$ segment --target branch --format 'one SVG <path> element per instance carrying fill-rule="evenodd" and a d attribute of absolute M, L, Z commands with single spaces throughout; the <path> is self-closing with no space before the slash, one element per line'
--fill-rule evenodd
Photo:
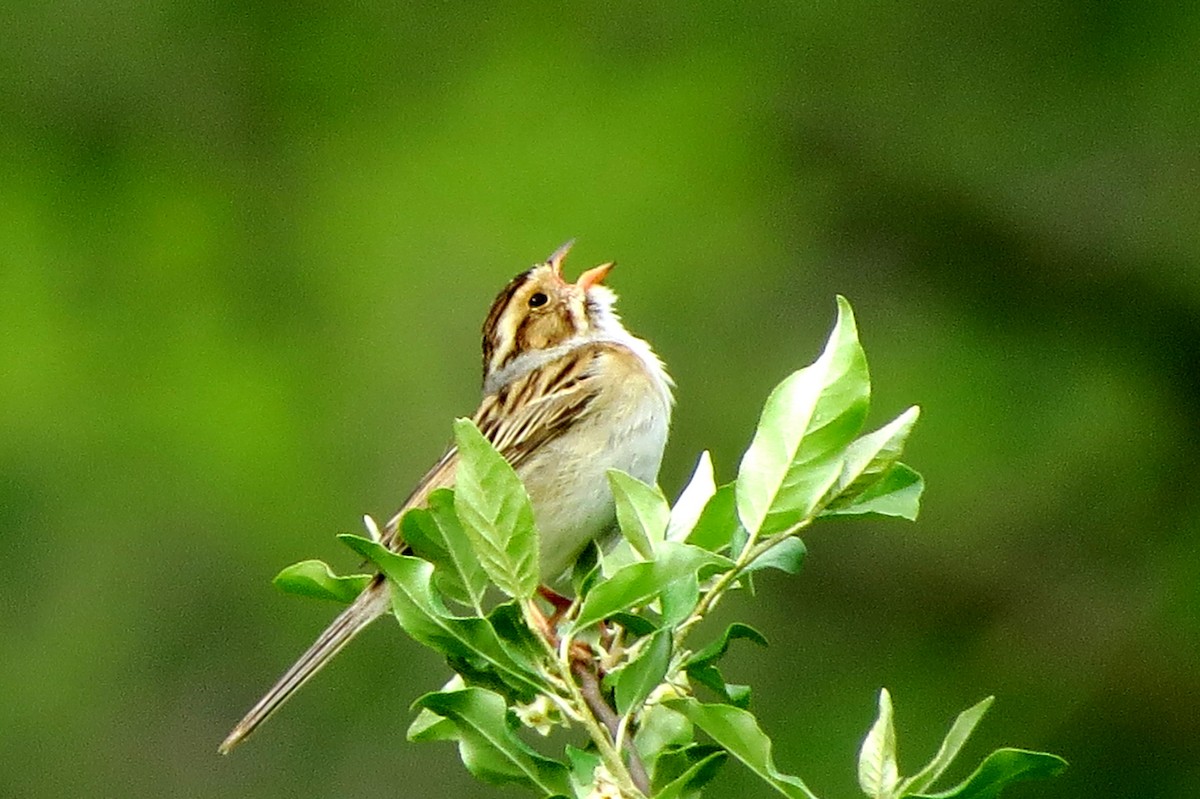
<path fill-rule="evenodd" d="M 561 659 L 548 637 L 535 632 L 535 637 L 542 643 L 552 667 L 556 670 L 566 689 L 570 700 L 578 709 L 578 716 L 623 794 L 634 798 L 648 796 L 648 784 L 644 767 L 635 753 L 631 752 L 630 765 L 626 765 L 614 743 L 615 732 L 611 731 L 605 716 L 615 714 L 603 700 L 594 674 L 585 668 L 579 670 L 579 682 L 572 678 L 575 660 L 571 656 L 571 642 L 568 636 L 559 643 L 563 653 Z M 534 630 L 545 629 L 546 621 L 531 599 L 526 599 L 519 602 L 527 624 Z M 636 768 L 640 773 L 640 779 L 632 773 Z M 590 692 L 594 697 L 590 700 L 586 692 Z"/>
<path fill-rule="evenodd" d="M 603 723 L 613 741 L 619 740 L 621 721 L 615 710 L 604 700 L 596 674 L 584 661 L 574 661 L 573 670 L 578 678 L 582 696 L 594 716 Z M 633 782 L 641 793 L 649 795 L 650 788 L 648 775 L 639 755 L 631 741 L 627 740 L 625 746 L 629 759 L 628 768 Z"/>

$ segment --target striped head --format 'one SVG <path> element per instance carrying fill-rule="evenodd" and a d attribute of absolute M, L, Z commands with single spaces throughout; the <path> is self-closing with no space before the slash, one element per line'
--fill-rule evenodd
<path fill-rule="evenodd" d="M 493 302 L 482 331 L 482 362 L 485 387 L 491 378 L 512 365 L 522 355 L 553 349 L 577 339 L 583 340 L 624 332 L 612 308 L 616 296 L 601 283 L 614 264 L 606 263 L 584 272 L 575 283 L 568 283 L 562 275 L 562 264 L 573 242 L 567 242 L 547 260 L 514 277 Z"/>

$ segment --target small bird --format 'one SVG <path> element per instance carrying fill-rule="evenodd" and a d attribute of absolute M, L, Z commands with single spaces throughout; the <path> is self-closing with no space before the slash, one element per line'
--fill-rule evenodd
<path fill-rule="evenodd" d="M 626 331 L 613 307 L 617 296 L 602 283 L 614 265 L 611 261 L 586 271 L 572 284 L 563 279 L 562 264 L 573 242 L 567 242 L 543 262 L 514 277 L 494 300 L 482 329 L 483 400 L 472 418 L 482 433 L 515 469 L 530 496 L 539 537 L 540 580 L 549 585 L 562 576 L 591 541 L 605 538 L 615 531 L 615 509 L 606 471 L 616 468 L 651 484 L 656 480 L 669 429 L 673 383 L 648 343 Z M 233 729 L 218 749 L 223 755 L 240 743 L 364 628 L 391 608 L 390 587 L 384 576 L 378 574 L 353 603 L 343 611 Z M 431 491 L 454 485 L 458 456 L 453 447 L 431 467 L 384 529 L 381 542 L 395 553 L 407 551 L 399 530 L 401 516 L 410 508 L 424 506 Z"/>

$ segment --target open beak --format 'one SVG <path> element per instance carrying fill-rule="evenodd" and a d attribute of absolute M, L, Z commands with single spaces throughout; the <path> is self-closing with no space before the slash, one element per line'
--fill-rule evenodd
<path fill-rule="evenodd" d="M 566 242 L 556 249 L 552 255 L 548 258 L 547 262 L 552 268 L 557 277 L 562 278 L 562 265 L 567 255 L 575 243 L 575 239 L 571 239 Z"/>
<path fill-rule="evenodd" d="M 586 271 L 578 278 L 576 285 L 579 288 L 585 293 L 593 286 L 601 283 L 615 265 L 615 262 L 607 262 Z"/>

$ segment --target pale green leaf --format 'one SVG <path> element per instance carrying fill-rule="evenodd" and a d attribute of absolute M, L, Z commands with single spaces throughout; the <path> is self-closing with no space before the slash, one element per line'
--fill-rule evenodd
<path fill-rule="evenodd" d="M 861 746 L 858 761 L 858 781 L 863 792 L 872 799 L 888 799 L 893 796 L 899 780 L 896 756 L 896 739 L 893 721 L 893 710 L 889 692 L 885 688 L 880 691 L 878 702 L 878 715 Z"/>
<path fill-rule="evenodd" d="M 662 627 L 673 627 L 680 624 L 690 617 L 698 602 L 700 593 L 698 576 L 694 574 L 688 574 L 664 586 L 660 595 L 661 618 L 660 623 Z"/>
<path fill-rule="evenodd" d="M 673 541 L 685 541 L 696 525 L 706 505 L 715 492 L 716 488 L 710 453 L 706 450 L 701 455 L 691 478 L 671 509 L 665 539 Z"/>
<path fill-rule="evenodd" d="M 346 604 L 352 602 L 371 581 L 372 575 L 360 574 L 341 576 L 336 575 L 327 564 L 319 560 L 307 560 L 287 567 L 278 573 L 273 580 L 273 584 L 283 592 L 313 598 L 324 599 Z"/>
<path fill-rule="evenodd" d="M 647 560 L 653 559 L 657 545 L 664 540 L 666 528 L 670 515 L 670 508 L 661 490 L 655 486 L 651 486 L 619 470 L 609 470 L 607 474 L 613 495 L 617 519 L 621 531 L 641 557 Z"/>
<path fill-rule="evenodd" d="M 775 790 L 790 799 L 817 799 L 800 778 L 781 773 L 775 766 L 771 753 L 771 741 L 761 729 L 753 715 L 748 711 L 727 705 L 703 704 L 691 698 L 670 703 L 672 707 L 678 710 Z"/>
<path fill-rule="evenodd" d="M 792 536 L 781 540 L 748 564 L 746 571 L 753 572 L 771 568 L 777 569 L 790 574 L 798 574 L 806 555 L 806 547 L 800 538 Z"/>
<path fill-rule="evenodd" d="M 1060 774 L 1067 766 L 1066 761 L 1054 754 L 1009 748 L 1003 748 L 992 752 L 969 778 L 954 788 L 933 794 L 907 794 L 913 799 L 995 799 L 1007 786 L 1017 782 L 1050 777 Z"/>
<path fill-rule="evenodd" d="M 458 733 L 457 726 L 451 721 L 425 708 L 421 708 L 407 730 L 406 737 L 410 742 L 422 742 L 458 740 Z M 458 690 L 465 687 L 465 683 L 461 675 L 455 674 L 438 692 L 445 692 Z"/>
<path fill-rule="evenodd" d="M 516 784 L 535 789 L 543 795 L 565 795 L 571 793 L 567 769 L 563 764 L 545 757 L 529 747 L 514 734 L 507 721 L 507 704 L 501 696 L 480 688 L 467 688 L 456 691 L 430 693 L 417 700 L 417 705 L 449 720 L 457 726 L 460 755 L 464 764 L 473 775 L 492 784 Z"/>
<path fill-rule="evenodd" d="M 924 486 L 923 479 L 919 474 L 903 463 L 896 463 L 872 484 L 846 504 L 827 508 L 820 514 L 820 518 L 847 516 L 872 515 L 903 518 L 912 521 L 916 519 L 920 509 L 920 499 Z"/>
<path fill-rule="evenodd" d="M 508 463 L 484 437 L 469 419 L 457 419 L 453 426 L 460 459 L 456 475 L 455 510 L 482 566 L 495 585 L 508 595 L 517 598 L 531 598 L 539 584 L 538 543 L 531 504 L 521 481 Z"/>
<path fill-rule="evenodd" d="M 650 773 L 657 775 L 656 763 L 659 757 L 669 748 L 682 746 L 691 742 L 694 736 L 693 724 L 682 714 L 660 703 L 655 703 L 645 708 L 634 739 L 635 746 Z"/>
<path fill-rule="evenodd" d="M 898 461 L 907 440 L 919 416 L 920 410 L 918 406 L 912 406 L 891 422 L 878 430 L 860 437 L 849 445 L 845 451 L 842 470 L 828 497 L 829 505 L 837 504 L 840 497 L 850 501 L 867 487 L 873 484 Z"/>
<path fill-rule="evenodd" d="M 592 752 L 579 749 L 568 744 L 565 749 L 570 767 L 570 782 L 577 799 L 586 799 L 591 793 L 595 782 L 594 775 L 596 767 L 603 762 L 600 756 Z"/>
<path fill-rule="evenodd" d="M 671 583 L 688 575 L 696 575 L 703 567 L 732 568 L 732 563 L 726 559 L 694 546 L 672 542 L 664 542 L 654 561 L 637 562 L 624 567 L 607 580 L 596 585 L 584 600 L 572 629 L 579 631 L 617 612 L 643 606 L 654 600 Z"/>
<path fill-rule="evenodd" d="M 666 675 L 672 650 L 672 629 L 663 629 L 638 644 L 642 649 L 635 658 L 624 666 L 616 675 L 615 699 L 618 713 L 624 714 L 639 706 L 662 681 Z"/>
<path fill-rule="evenodd" d="M 490 674 L 526 701 L 543 690 L 534 664 L 524 661 L 513 646 L 504 642 L 488 620 L 480 617 L 461 617 L 451 614 L 436 596 L 432 587 L 433 565 L 421 559 L 397 554 L 370 539 L 344 534 L 338 538 L 375 565 L 392 581 L 392 612 L 406 632 L 416 640 L 459 664 L 458 672 L 468 668 L 473 672 Z"/>
<path fill-rule="evenodd" d="M 728 756 L 726 752 L 720 750 L 712 751 L 705 747 L 706 754 L 694 762 L 684 771 L 653 794 L 653 799 L 687 799 L 698 794 L 699 789 L 711 781 Z"/>
<path fill-rule="evenodd" d="M 738 518 L 748 532 L 764 535 L 784 531 L 812 514 L 837 480 L 842 468 L 842 452 L 859 432 L 869 404 L 869 379 L 865 355 L 859 343 L 852 310 L 845 298 L 838 296 L 838 320 L 821 356 L 811 365 L 789 376 L 773 390 L 766 402 L 753 439 L 742 460 L 736 484 Z"/>
<path fill-rule="evenodd" d="M 411 742 L 417 743 L 441 741 L 455 741 L 459 739 L 458 728 L 454 723 L 422 707 L 410 724 L 406 734 L 406 739 Z"/>
<path fill-rule="evenodd" d="M 407 511 L 400 521 L 404 539 L 416 555 L 435 564 L 435 583 L 447 596 L 472 607 L 481 615 L 483 599 L 489 585 L 488 576 L 475 553 L 454 509 L 454 493 L 449 489 L 438 489 L 430 494 L 426 508 L 414 508 Z"/>
<path fill-rule="evenodd" d="M 599 553 L 600 573 L 606 579 L 611 577 L 629 565 L 643 561 L 643 559 L 634 548 L 627 538 L 622 537 L 608 549 L 601 548 Z"/>
<path fill-rule="evenodd" d="M 730 483 L 718 488 L 705 504 L 698 519 L 686 538 L 686 542 L 716 553 L 729 545 L 735 533 L 740 527 L 736 507 L 736 484 Z"/>
<path fill-rule="evenodd" d="M 725 686 L 725 692 L 729 699 L 729 703 L 736 707 L 748 710 L 752 691 L 749 685 L 741 684 L 727 683 Z"/>
<path fill-rule="evenodd" d="M 934 757 L 921 771 L 904 781 L 899 790 L 900 795 L 908 793 L 919 793 L 930 788 L 953 761 L 977 725 L 994 701 L 994 697 L 988 697 L 959 714 Z"/>

